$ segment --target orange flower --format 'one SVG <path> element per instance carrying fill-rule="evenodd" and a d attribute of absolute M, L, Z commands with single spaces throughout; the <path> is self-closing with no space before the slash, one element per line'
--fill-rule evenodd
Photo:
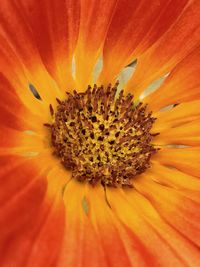
<path fill-rule="evenodd" d="M 40 0 L 1 0 L 0 11 L 0 43 L 1 47 L 0 66 L 0 120 L 0 175 L 1 181 L 0 192 L 0 267 L 115 267 L 186 266 L 195 267 L 200 266 L 200 231 L 199 227 L 200 215 L 200 170 L 200 77 L 200 1 L 178 0 Z M 119 79 L 119 89 L 124 88 L 125 94 L 134 93 L 134 103 L 126 106 L 126 118 L 113 126 L 116 143 L 109 145 L 110 139 L 103 135 L 103 143 L 107 148 L 107 161 L 94 159 L 96 165 L 88 163 L 89 173 L 83 162 L 89 159 L 89 149 L 92 144 L 99 145 L 98 140 L 84 139 L 78 140 L 76 135 L 71 137 L 67 132 L 59 132 L 60 128 L 57 106 L 65 102 L 68 109 L 61 117 L 68 112 L 70 120 L 74 115 L 75 131 L 83 130 L 80 126 L 83 122 L 90 135 L 89 118 L 85 99 L 82 110 L 75 109 L 76 97 L 81 98 L 80 92 L 85 92 L 88 84 L 107 87 L 109 83 L 114 84 Z M 100 115 L 94 109 L 95 96 L 100 101 L 110 93 L 104 91 L 101 96 L 95 93 L 92 100 L 93 116 L 103 116 L 98 120 L 94 119 L 93 129 L 101 123 L 107 125 L 104 109 Z M 72 154 L 66 154 L 72 164 L 66 168 L 65 154 L 61 154 L 60 145 L 65 147 L 63 136 L 67 136 Z M 125 120 L 136 123 L 128 128 L 132 134 L 126 145 L 119 138 L 115 128 L 121 127 L 121 137 L 127 137 Z M 122 102 L 109 101 L 106 97 L 102 110 L 117 102 L 113 114 L 122 109 Z M 137 112 L 139 100 L 148 104 L 147 111 L 141 110 Z M 72 92 L 76 88 L 75 96 L 68 101 L 65 92 Z M 142 139 L 146 142 L 149 149 L 157 150 L 154 154 L 146 151 Z M 117 145 L 123 153 L 110 154 Z M 133 186 L 123 187 L 128 176 Z M 83 145 L 86 150 L 86 157 L 80 156 Z M 74 156 L 74 144 L 78 147 L 77 157 Z M 80 111 L 86 117 L 85 122 L 80 117 Z M 83 175 L 78 179 L 80 165 Z M 92 150 L 94 158 L 100 152 Z M 56 128 L 55 141 L 51 136 Z M 153 122 L 149 127 L 144 121 Z M 140 165 L 142 157 L 145 165 Z M 54 124 L 57 117 L 58 127 Z M 97 177 L 93 172 L 102 174 Z M 91 185 L 94 178 L 98 181 Z M 155 122 L 149 118 L 158 118 Z M 130 176 L 129 169 L 135 175 Z M 56 157 L 53 152 L 58 149 Z M 151 132 L 146 130 L 152 126 Z M 96 129 L 93 134 L 100 133 Z M 130 159 L 130 167 L 126 166 Z M 59 161 L 64 161 L 64 167 Z"/>

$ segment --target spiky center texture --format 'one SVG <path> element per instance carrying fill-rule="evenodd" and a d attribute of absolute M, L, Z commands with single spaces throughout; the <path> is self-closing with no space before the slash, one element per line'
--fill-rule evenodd
<path fill-rule="evenodd" d="M 125 186 L 132 187 L 132 179 L 137 175 L 143 172 L 150 167 L 150 161 L 151 155 L 155 153 L 157 149 L 151 144 L 152 139 L 154 135 L 149 133 L 156 118 L 151 117 L 151 113 L 146 113 L 146 107 L 141 103 L 135 104 L 133 100 L 133 95 L 129 94 L 125 96 L 122 89 L 117 95 L 117 90 L 118 82 L 114 87 L 108 86 L 107 88 L 94 86 L 93 88 L 89 87 L 84 93 L 78 93 L 74 90 L 73 94 L 67 93 L 67 98 L 63 101 L 58 100 L 57 112 L 51 111 L 55 121 L 50 125 L 52 142 L 56 154 L 60 159 L 64 166 L 72 171 L 72 177 L 80 181 L 86 181 L 93 185 L 100 183 L 105 186 L 113 186 L 111 187 Z"/>

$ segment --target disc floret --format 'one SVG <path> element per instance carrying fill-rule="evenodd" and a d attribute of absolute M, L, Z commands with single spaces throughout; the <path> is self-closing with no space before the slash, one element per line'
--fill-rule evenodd
<path fill-rule="evenodd" d="M 150 113 L 146 112 L 146 106 L 141 103 L 135 104 L 133 100 L 133 95 L 129 94 L 125 96 L 122 89 L 117 95 L 117 90 L 118 82 L 114 87 L 108 86 L 107 88 L 94 86 L 95 87 L 88 86 L 87 90 L 82 93 L 78 93 L 74 90 L 73 94 L 67 92 L 67 98 L 63 101 L 58 100 L 57 111 L 53 114 L 54 122 L 50 125 L 51 129 L 51 138 L 55 153 L 59 157 L 64 166 L 72 171 L 72 177 L 80 181 L 86 181 L 93 185 L 100 183 L 106 186 L 114 186 L 112 187 L 125 186 L 132 187 L 132 179 L 137 175 L 143 172 L 150 167 L 150 158 L 157 150 L 151 143 L 152 139 L 155 134 L 151 134 L 150 131 L 155 120 Z"/>

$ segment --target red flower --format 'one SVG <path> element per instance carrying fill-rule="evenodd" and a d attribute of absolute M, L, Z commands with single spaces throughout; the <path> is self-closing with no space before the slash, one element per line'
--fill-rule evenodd
<path fill-rule="evenodd" d="M 200 63 L 200 1 L 178 0 L 97 0 L 2 0 L 0 6 L 0 44 L 1 48 L 0 63 L 0 161 L 1 165 L 0 174 L 0 267 L 115 267 L 186 266 L 195 267 L 200 266 L 200 231 L 199 227 L 200 215 L 200 170 Z M 72 171 L 61 165 L 60 159 L 53 154 L 51 131 L 44 124 L 54 125 L 55 114 L 51 116 L 49 109 L 57 114 L 57 97 L 63 104 L 66 97 L 65 91 L 72 92 L 76 88 L 75 95 L 86 89 L 88 84 L 107 87 L 109 83 L 114 84 L 117 78 L 120 82 L 120 88 L 124 87 L 125 93 L 134 93 L 134 110 L 140 100 L 148 104 L 148 109 L 157 120 L 153 123 L 152 134 L 161 133 L 153 138 L 151 146 L 161 149 L 154 155 L 149 155 L 150 167 L 141 174 L 131 177 L 133 188 L 106 186 L 110 179 L 114 180 L 114 175 L 108 175 L 109 166 L 99 179 L 103 186 L 99 182 L 94 186 L 87 182 L 80 182 L 71 177 Z M 113 169 L 121 163 L 119 159 L 115 165 L 112 161 L 114 156 L 108 156 Z M 132 160 L 136 160 L 135 155 L 141 144 L 141 140 L 136 144 Z M 139 130 L 146 133 L 141 124 L 133 137 L 137 138 Z M 128 151 L 121 145 L 123 156 L 128 157 Z M 127 174 L 123 168 L 117 172 L 118 176 Z M 87 181 L 94 178 L 90 172 Z M 101 173 L 99 165 L 94 171 Z M 73 165 L 77 158 L 72 157 Z M 105 138 L 104 145 L 110 140 Z"/>

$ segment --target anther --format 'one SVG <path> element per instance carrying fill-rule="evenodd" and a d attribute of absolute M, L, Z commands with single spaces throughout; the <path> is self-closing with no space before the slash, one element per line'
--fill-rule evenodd
<path fill-rule="evenodd" d="M 47 123 L 42 124 L 46 127 L 51 128 L 51 124 Z"/>
<path fill-rule="evenodd" d="M 54 119 L 53 124 L 46 123 L 43 125 L 51 129 L 52 144 L 56 155 L 61 158 L 61 162 L 67 169 L 71 169 L 72 173 L 72 177 L 82 182 L 86 181 L 92 185 L 101 184 L 105 186 L 120 187 L 132 187 L 132 181 L 135 176 L 143 172 L 150 167 L 150 158 L 158 149 L 151 143 L 153 138 L 157 133 L 151 134 L 150 131 L 155 120 L 152 116 L 151 112 L 146 114 L 147 106 L 141 103 L 135 105 L 132 94 L 125 95 L 122 89 L 117 97 L 117 88 L 119 83 L 118 80 L 112 88 L 111 83 L 106 87 L 94 85 L 92 89 L 90 84 L 85 92 L 79 94 L 75 89 L 72 94 L 66 92 L 67 98 L 64 102 L 56 98 L 58 105 L 55 113 L 51 104 L 49 107 L 51 115 Z"/>
<path fill-rule="evenodd" d="M 54 110 L 51 104 L 49 106 L 51 116 L 55 115 L 54 114 Z"/>
<path fill-rule="evenodd" d="M 60 99 L 56 98 L 57 103 L 60 104 L 62 103 Z"/>

